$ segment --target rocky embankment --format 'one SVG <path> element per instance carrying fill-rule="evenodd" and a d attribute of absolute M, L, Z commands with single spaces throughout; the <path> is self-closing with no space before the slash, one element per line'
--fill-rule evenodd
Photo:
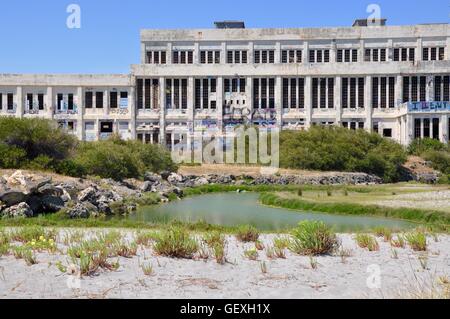
<path fill-rule="evenodd" d="M 55 180 L 50 176 L 41 174 L 27 173 L 19 170 L 11 174 L 0 177 L 0 216 L 4 218 L 13 217 L 32 217 L 43 214 L 62 212 L 71 218 L 85 218 L 103 215 L 126 214 L 135 211 L 138 201 L 149 193 L 157 194 L 162 202 L 166 202 L 175 196 L 179 198 L 183 197 L 183 188 L 215 184 L 240 186 L 248 185 L 331 185 L 346 184 L 350 185 L 367 184 L 379 184 L 383 181 L 378 177 L 362 173 L 338 173 L 331 175 L 305 177 L 298 175 L 269 175 L 249 176 L 245 175 L 237 176 L 227 174 L 223 175 L 212 174 L 199 176 L 195 175 L 183 175 L 175 173 L 165 172 L 161 174 L 147 173 L 143 181 L 131 180 L 120 182 L 108 179 L 99 180 L 81 179 Z"/>

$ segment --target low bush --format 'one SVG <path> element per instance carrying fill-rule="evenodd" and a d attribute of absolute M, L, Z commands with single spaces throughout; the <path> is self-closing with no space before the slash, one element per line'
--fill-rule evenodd
<path fill-rule="evenodd" d="M 176 227 L 171 228 L 171 229 L 164 231 L 160 234 L 156 240 L 154 247 L 155 252 L 159 255 L 176 258 L 183 258 L 190 259 L 194 257 L 194 254 L 198 252 L 199 248 L 198 242 L 184 229 Z"/>
<path fill-rule="evenodd" d="M 361 130 L 354 131 L 338 127 L 323 127 L 317 126 L 305 131 L 282 131 L 280 138 L 280 165 L 285 168 L 318 170 L 323 171 L 336 171 L 363 172 L 376 175 L 383 178 L 385 182 L 397 181 L 401 175 L 401 166 L 407 159 L 406 152 L 401 145 L 389 139 Z"/>
<path fill-rule="evenodd" d="M 425 138 L 423 139 L 415 139 L 408 147 L 408 153 L 411 155 L 421 156 L 426 153 L 432 151 L 448 151 L 448 146 L 441 142 L 437 140 L 429 138 Z"/>
<path fill-rule="evenodd" d="M 336 235 L 329 226 L 325 225 L 323 222 L 309 221 L 305 221 L 300 223 L 292 232 L 294 238 L 291 243 L 289 249 L 295 253 L 302 255 L 324 255 L 333 253 L 339 246 L 339 242 Z"/>

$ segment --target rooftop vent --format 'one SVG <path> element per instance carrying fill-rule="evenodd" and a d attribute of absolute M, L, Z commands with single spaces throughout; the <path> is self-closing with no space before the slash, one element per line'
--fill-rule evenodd
<path fill-rule="evenodd" d="M 386 19 L 380 18 L 382 19 L 359 19 L 355 20 L 352 26 L 355 27 L 367 27 L 372 25 L 379 26 L 385 26 L 386 24 L 387 19 Z"/>
<path fill-rule="evenodd" d="M 245 29 L 245 23 L 242 21 L 220 21 L 218 22 L 214 22 L 216 28 L 219 29 Z"/>

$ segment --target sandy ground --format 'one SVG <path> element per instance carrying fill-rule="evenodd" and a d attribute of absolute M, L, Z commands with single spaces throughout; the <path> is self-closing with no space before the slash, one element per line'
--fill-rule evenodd
<path fill-rule="evenodd" d="M 37 255 L 38 265 L 27 266 L 23 260 L 17 260 L 12 256 L 0 256 L 0 298 L 169 298 L 273 298 L 277 299 L 318 298 L 373 298 L 408 297 L 407 293 L 417 291 L 415 287 L 424 284 L 425 290 L 434 285 L 439 278 L 448 280 L 450 273 L 450 236 L 442 234 L 437 242 L 432 238 L 428 238 L 428 253 L 413 252 L 410 248 L 396 248 L 398 259 L 394 258 L 390 244 L 378 239 L 381 251 L 371 252 L 357 247 L 352 235 L 341 234 L 342 246 L 353 254 L 344 261 L 338 256 L 317 257 L 317 269 L 312 269 L 310 258 L 286 253 L 286 259 L 268 260 L 265 252 L 260 252 L 258 261 L 250 261 L 243 256 L 244 249 L 254 246 L 237 242 L 234 237 L 228 237 L 227 258 L 229 263 L 221 266 L 214 261 L 172 259 L 155 256 L 150 248 L 140 248 L 136 257 L 130 259 L 120 258 L 120 269 L 112 272 L 101 271 L 98 275 L 91 277 L 84 277 L 80 280 L 75 276 L 62 273 L 55 265 L 58 260 L 67 265 L 67 257 L 60 254 L 41 253 Z M 141 267 L 141 263 L 153 265 L 154 275 L 145 276 Z M 263 235 L 262 240 L 266 245 L 271 245 L 274 235 Z M 427 256 L 426 269 L 420 263 L 419 256 Z M 265 262 L 267 269 L 266 275 L 261 270 L 261 261 Z M 133 236 L 131 232 L 125 231 L 129 239 Z M 59 248 L 65 251 L 66 247 L 59 244 Z"/>

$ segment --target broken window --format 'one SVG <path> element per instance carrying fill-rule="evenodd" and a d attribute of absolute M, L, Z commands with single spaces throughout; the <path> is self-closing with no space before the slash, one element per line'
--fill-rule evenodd
<path fill-rule="evenodd" d="M 103 92 L 96 92 L 96 108 L 103 108 Z"/>
<path fill-rule="evenodd" d="M 38 94 L 38 109 L 40 110 L 44 110 L 44 94 Z M 0 103 L 1 105 L 1 100 Z"/>
<path fill-rule="evenodd" d="M 143 79 L 137 79 L 137 83 L 136 87 L 137 93 L 137 108 L 139 109 L 143 109 L 143 87 L 144 87 L 143 83 Z"/>
<path fill-rule="evenodd" d="M 13 110 L 14 108 L 14 97 L 13 93 L 8 93 L 7 96 L 7 109 L 9 110 Z"/>
<path fill-rule="evenodd" d="M 74 110 L 74 95 L 72 94 L 68 94 L 68 110 Z"/>
<path fill-rule="evenodd" d="M 91 109 L 93 106 L 93 93 L 89 91 L 87 92 L 85 92 L 85 108 Z"/>
<path fill-rule="evenodd" d="M 118 93 L 116 92 L 110 92 L 110 108 L 118 108 Z"/>

